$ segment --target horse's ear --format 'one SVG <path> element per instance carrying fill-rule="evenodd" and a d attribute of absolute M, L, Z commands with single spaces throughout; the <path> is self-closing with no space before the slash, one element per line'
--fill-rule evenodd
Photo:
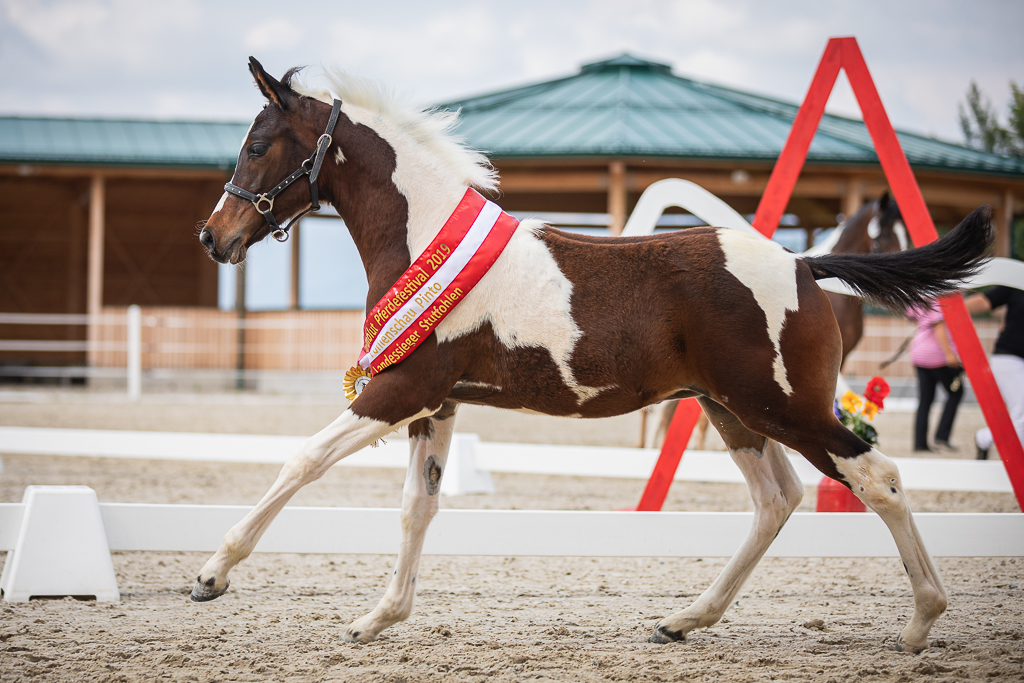
<path fill-rule="evenodd" d="M 888 208 L 891 201 L 891 197 L 888 190 L 883 193 L 883 194 L 879 200 L 879 211 L 884 212 Z"/>
<path fill-rule="evenodd" d="M 262 66 L 254 57 L 250 56 L 249 67 L 257 85 L 269 102 L 283 111 L 288 109 L 289 105 L 295 101 L 297 94 L 288 84 L 284 84 L 268 74 Z"/>

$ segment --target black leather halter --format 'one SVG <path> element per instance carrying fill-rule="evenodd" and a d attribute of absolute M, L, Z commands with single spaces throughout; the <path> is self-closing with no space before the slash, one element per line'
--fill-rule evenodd
<path fill-rule="evenodd" d="M 288 239 L 290 228 L 301 218 L 309 213 L 320 209 L 317 180 L 325 155 L 333 140 L 332 135 L 338 119 L 342 101 L 334 99 L 331 115 L 325 133 L 321 135 L 317 142 L 315 153 L 301 164 L 299 168 L 288 176 L 269 191 L 261 194 L 255 194 L 229 182 L 224 185 L 225 191 L 252 202 L 256 210 L 262 214 L 271 228 L 271 236 L 281 243 Z M 293 218 L 286 225 L 281 226 L 273 214 L 274 198 L 304 174 L 309 176 L 311 206 Z"/>

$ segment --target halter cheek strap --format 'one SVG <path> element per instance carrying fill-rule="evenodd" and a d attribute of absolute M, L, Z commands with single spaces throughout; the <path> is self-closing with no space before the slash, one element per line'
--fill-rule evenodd
<path fill-rule="evenodd" d="M 270 227 L 272 237 L 281 243 L 288 239 L 290 228 L 300 219 L 309 213 L 320 209 L 317 181 L 318 176 L 327 151 L 333 141 L 332 135 L 338 119 L 342 102 L 335 98 L 326 131 L 318 139 L 314 154 L 302 162 L 299 168 L 284 179 L 268 192 L 256 194 L 228 182 L 223 188 L 228 192 L 251 202 L 259 213 L 263 215 Z M 274 198 L 303 175 L 309 175 L 309 186 L 311 206 L 300 213 L 283 226 L 280 225 L 273 213 Z"/>

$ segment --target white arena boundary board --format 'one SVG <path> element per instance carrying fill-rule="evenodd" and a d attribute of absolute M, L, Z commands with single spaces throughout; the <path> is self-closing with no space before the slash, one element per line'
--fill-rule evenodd
<path fill-rule="evenodd" d="M 442 510 L 429 528 L 424 553 L 438 555 L 503 556 L 672 557 L 727 557 L 733 555 L 751 528 L 753 512 L 626 512 Z M 400 511 L 396 509 L 354 508 L 284 508 L 258 545 L 256 552 L 344 554 L 397 554 L 400 541 Z M 215 551 L 224 533 L 251 509 L 245 506 L 160 505 L 103 503 L 99 505 L 110 549 L 124 551 Z M 897 550 L 884 523 L 873 513 L 794 513 L 766 555 L 786 557 L 897 557 Z M 929 551 L 936 556 L 1024 556 L 1024 515 L 1003 513 L 973 514 L 923 513 L 914 516 Z M 14 549 L 21 524 L 24 504 L 0 504 L 0 551 Z"/>
<path fill-rule="evenodd" d="M 281 436 L 9 427 L 0 427 L 0 454 L 27 454 L 281 464 L 305 442 L 305 437 Z M 478 442 L 469 455 L 478 470 L 487 472 L 648 479 L 658 456 L 658 450 L 651 449 Z M 989 492 L 1012 492 L 1012 487 L 1002 462 L 959 459 L 896 458 L 905 489 Z M 745 483 L 742 475 L 726 452 L 687 451 L 675 476 L 676 480 L 727 483 Z M 404 438 L 387 439 L 378 447 L 364 449 L 342 460 L 338 466 L 406 468 L 408 461 L 408 443 Z M 816 486 L 823 476 L 801 456 L 791 454 L 790 459 L 805 486 Z"/>

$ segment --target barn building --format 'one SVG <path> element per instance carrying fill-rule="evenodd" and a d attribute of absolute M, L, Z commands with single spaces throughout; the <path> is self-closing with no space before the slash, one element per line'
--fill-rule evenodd
<path fill-rule="evenodd" d="M 145 367 L 156 374 L 163 368 L 338 371 L 350 366 L 360 343 L 361 310 L 300 311 L 299 287 L 301 226 L 292 242 L 289 311 L 218 310 L 218 270 L 198 246 L 196 223 L 209 215 L 231 173 L 248 122 L 146 121 L 0 117 L 0 375 L 81 375 L 124 363 L 124 310 L 131 303 L 144 307 Z M 662 178 L 681 177 L 703 185 L 745 215 L 753 213 L 795 117 L 798 105 L 676 76 L 668 65 L 625 55 L 585 65 L 571 76 L 439 105 L 462 110 L 459 133 L 471 145 L 486 151 L 501 174 L 502 192 L 494 199 L 511 213 L 545 215 L 564 225 L 598 225 L 619 232 L 644 188 Z M 1024 211 L 1024 162 L 901 131 L 898 135 L 938 227 L 951 227 L 980 203 L 994 206 L 998 255 L 1010 254 L 1013 219 Z M 826 114 L 815 137 L 788 210 L 791 224 L 804 229 L 810 242 L 816 228 L 828 227 L 886 189 L 886 182 L 862 122 Z M 685 215 L 665 223 L 685 226 Z M 240 333 L 238 318 L 247 317 Z"/>

